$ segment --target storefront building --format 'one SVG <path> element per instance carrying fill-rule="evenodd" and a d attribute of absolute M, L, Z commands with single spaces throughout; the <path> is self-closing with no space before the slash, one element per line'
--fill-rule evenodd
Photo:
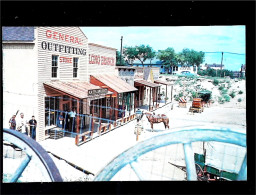
<path fill-rule="evenodd" d="M 8 127 L 8 121 L 13 114 L 23 112 L 28 121 L 33 114 L 38 122 L 36 136 L 37 141 L 44 140 L 47 136 L 47 130 L 59 122 L 59 115 L 66 116 L 68 111 L 74 110 L 77 114 L 100 116 L 100 109 L 103 105 L 107 105 L 108 98 L 115 94 L 106 87 L 97 85 L 90 83 L 91 75 L 97 76 L 106 72 L 111 75 L 118 75 L 118 71 L 115 69 L 116 49 L 98 45 L 92 43 L 88 43 L 88 39 L 84 34 L 79 27 L 2 27 L 3 35 L 2 39 L 3 53 L 3 92 L 4 127 Z M 72 124 L 72 131 L 78 132 L 81 125 L 88 126 L 89 122 L 86 118 L 77 117 L 75 124 Z M 107 110 L 105 110 L 105 118 L 106 114 Z"/>

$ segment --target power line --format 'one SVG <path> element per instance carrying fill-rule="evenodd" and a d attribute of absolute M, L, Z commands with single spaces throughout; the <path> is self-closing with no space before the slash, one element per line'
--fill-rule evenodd
<path fill-rule="evenodd" d="M 246 55 L 244 54 L 237 53 L 229 52 L 203 52 L 206 53 L 226 53 L 240 55 Z"/>

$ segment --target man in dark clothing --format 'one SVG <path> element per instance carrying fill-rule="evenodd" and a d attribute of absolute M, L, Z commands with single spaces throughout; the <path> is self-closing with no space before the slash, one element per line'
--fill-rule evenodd
<path fill-rule="evenodd" d="M 32 118 L 29 122 L 30 130 L 32 139 L 34 139 L 35 141 L 36 137 L 36 131 L 37 121 L 36 121 L 34 116 L 32 116 Z"/>

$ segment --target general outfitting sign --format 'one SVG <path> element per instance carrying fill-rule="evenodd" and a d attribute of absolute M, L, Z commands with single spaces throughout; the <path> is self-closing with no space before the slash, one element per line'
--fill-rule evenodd
<path fill-rule="evenodd" d="M 74 47 L 64 45 L 60 44 L 52 43 L 53 42 L 42 41 L 41 44 L 41 48 L 44 50 L 54 51 L 64 53 L 74 54 L 79 55 L 86 55 L 86 49 Z M 61 33 L 52 31 L 51 30 L 47 30 L 46 33 L 46 37 L 50 39 L 56 40 L 60 40 L 64 42 L 72 43 L 80 45 L 83 45 L 83 40 L 77 37 L 76 37 Z"/>

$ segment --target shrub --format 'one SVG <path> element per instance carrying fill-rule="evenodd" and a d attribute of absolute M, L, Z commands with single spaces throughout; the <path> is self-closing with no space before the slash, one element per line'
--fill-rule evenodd
<path fill-rule="evenodd" d="M 221 90 L 221 93 L 222 95 L 227 94 L 228 89 L 224 88 Z"/>
<path fill-rule="evenodd" d="M 222 90 L 225 88 L 222 86 L 221 86 L 217 89 Z"/>
<path fill-rule="evenodd" d="M 239 97 L 238 102 L 241 102 L 243 100 L 240 98 Z"/>
<path fill-rule="evenodd" d="M 243 91 L 241 90 L 237 93 L 239 94 L 243 94 Z"/>
<path fill-rule="evenodd" d="M 190 93 L 192 94 L 192 98 L 196 98 L 196 93 L 197 92 L 193 91 Z"/>
<path fill-rule="evenodd" d="M 225 100 L 224 98 L 219 96 L 218 98 L 218 102 L 221 104 L 222 104 L 226 101 Z"/>
<path fill-rule="evenodd" d="M 178 97 L 182 97 L 183 96 L 183 92 L 180 92 L 178 96 Z"/>
<path fill-rule="evenodd" d="M 233 99 L 235 96 L 235 91 L 233 91 L 229 94 Z"/>
<path fill-rule="evenodd" d="M 230 102 L 230 96 L 226 94 L 223 96 L 223 97 L 226 102 Z"/>
<path fill-rule="evenodd" d="M 219 83 L 219 80 L 215 79 L 214 78 L 213 83 L 216 87 Z"/>

